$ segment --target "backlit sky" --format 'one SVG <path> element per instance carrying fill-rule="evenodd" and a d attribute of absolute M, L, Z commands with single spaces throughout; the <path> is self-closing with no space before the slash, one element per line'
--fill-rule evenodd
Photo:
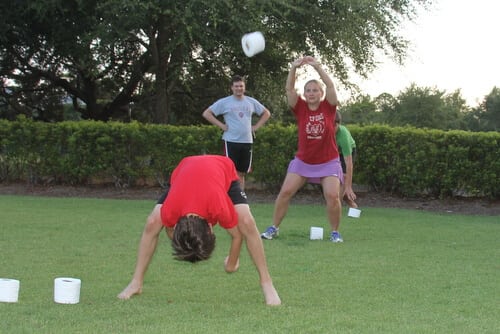
<path fill-rule="evenodd" d="M 354 81 L 362 88 L 363 93 L 375 97 L 384 92 L 396 95 L 413 83 L 420 87 L 430 87 L 451 93 L 460 88 L 462 97 L 466 99 L 469 106 L 475 107 L 490 93 L 494 86 L 500 87 L 500 0 L 436 0 L 434 5 L 427 11 L 421 11 L 415 22 L 406 24 L 403 30 L 403 34 L 411 43 L 406 61 L 404 66 L 396 65 L 391 59 L 382 59 L 379 69 L 369 76 L 368 80 L 362 79 Z M 340 91 L 341 100 L 349 97 Z"/>

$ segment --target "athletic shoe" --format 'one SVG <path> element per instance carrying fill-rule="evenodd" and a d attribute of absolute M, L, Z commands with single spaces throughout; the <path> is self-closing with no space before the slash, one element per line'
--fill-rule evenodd
<path fill-rule="evenodd" d="M 267 228 L 265 232 L 261 234 L 261 238 L 269 240 L 271 240 L 279 235 L 279 228 L 273 227 L 275 226 L 271 226 Z"/>
<path fill-rule="evenodd" d="M 332 233 L 331 231 L 330 240 L 331 242 L 336 243 L 343 242 L 343 240 L 339 232 L 335 231 L 333 231 Z"/>

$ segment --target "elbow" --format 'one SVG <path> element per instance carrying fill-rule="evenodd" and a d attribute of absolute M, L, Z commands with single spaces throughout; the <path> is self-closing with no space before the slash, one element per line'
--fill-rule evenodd
<path fill-rule="evenodd" d="M 203 117 L 207 120 L 209 120 L 209 118 L 212 114 L 210 110 L 208 109 L 206 109 L 202 114 Z"/>

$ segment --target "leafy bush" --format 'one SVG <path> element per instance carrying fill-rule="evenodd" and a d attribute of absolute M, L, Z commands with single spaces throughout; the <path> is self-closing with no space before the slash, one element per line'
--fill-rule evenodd
<path fill-rule="evenodd" d="M 213 126 L 177 126 L 130 123 L 82 121 L 78 122 L 42 123 L 21 118 L 14 122 L 0 121 L 0 182 L 21 181 L 32 183 L 77 184 L 111 183 L 120 187 L 134 186 L 146 183 L 163 185 L 177 164 L 184 156 L 202 154 L 222 154 L 221 131 Z M 461 131 L 448 131 L 417 129 L 408 127 L 376 126 L 348 126 L 356 141 L 358 154 L 355 163 L 354 183 L 369 185 L 372 189 L 400 194 L 404 196 L 422 196 L 445 197 L 458 195 L 500 197 L 500 134 L 496 132 L 477 133 Z M 264 187 L 274 190 L 280 186 L 286 173 L 288 164 L 295 154 L 297 144 L 296 127 L 292 125 L 269 124 L 259 130 L 254 147 L 252 180 Z"/>

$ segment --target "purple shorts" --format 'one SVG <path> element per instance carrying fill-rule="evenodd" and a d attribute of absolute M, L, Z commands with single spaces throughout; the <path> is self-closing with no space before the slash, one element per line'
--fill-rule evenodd
<path fill-rule="evenodd" d="M 339 158 L 320 164 L 308 164 L 295 157 L 289 164 L 287 172 L 297 174 L 307 178 L 309 183 L 318 183 L 319 185 L 321 177 L 334 176 L 339 178 L 341 185 L 344 182 L 342 169 L 341 164 Z"/>

